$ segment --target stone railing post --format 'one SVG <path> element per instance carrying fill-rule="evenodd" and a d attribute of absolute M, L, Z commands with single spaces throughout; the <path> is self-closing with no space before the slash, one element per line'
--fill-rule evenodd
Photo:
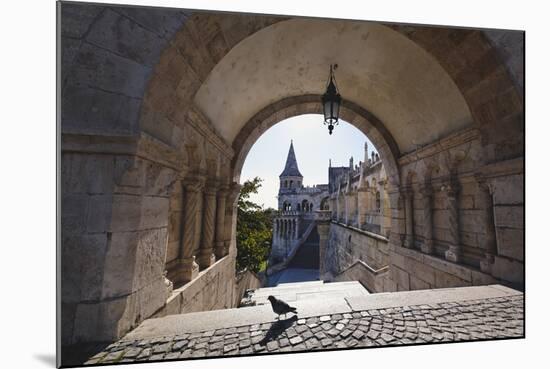
<path fill-rule="evenodd" d="M 423 204 L 423 231 L 424 241 L 421 247 L 421 251 L 427 254 L 433 254 L 433 227 L 432 214 L 433 210 L 432 205 L 433 192 L 431 184 L 427 184 L 422 188 L 421 192 L 423 196 L 422 200 Z"/>
<path fill-rule="evenodd" d="M 480 268 L 482 272 L 491 274 L 495 256 L 497 253 L 496 236 L 494 220 L 493 189 L 490 183 L 485 180 L 478 180 L 479 187 L 480 191 L 479 195 L 480 201 L 480 206 L 483 210 L 483 226 L 485 230 L 485 234 L 483 240 L 483 246 L 485 253 L 485 259 L 480 261 Z"/>
<path fill-rule="evenodd" d="M 216 260 L 214 253 L 213 247 L 216 216 L 216 197 L 217 189 L 215 184 L 207 184 L 207 185 L 204 191 L 204 201 L 202 223 L 202 233 L 200 249 L 198 259 L 198 263 L 201 270 L 210 267 Z"/>
<path fill-rule="evenodd" d="M 330 213 L 327 211 L 316 211 L 316 219 L 317 229 L 319 236 L 319 275 L 321 279 L 326 270 L 325 259 L 326 251 L 328 247 L 328 243 L 330 224 Z"/>
<path fill-rule="evenodd" d="M 183 184 L 185 195 L 185 210 L 183 232 L 184 230 L 183 238 L 180 250 L 181 264 L 181 278 L 184 283 L 192 280 L 198 275 L 199 266 L 196 262 L 196 257 L 195 252 L 198 248 L 200 240 L 200 224 L 196 223 L 200 221 L 202 189 L 204 185 L 204 177 L 198 176 L 194 176 L 189 178 L 184 179 Z"/>
<path fill-rule="evenodd" d="M 457 263 L 461 261 L 462 257 L 462 247 L 460 242 L 459 225 L 459 217 L 458 204 L 459 188 L 456 182 L 451 181 L 443 186 L 442 189 L 446 194 L 447 198 L 447 224 L 450 237 L 450 245 L 445 254 L 445 259 Z"/>
<path fill-rule="evenodd" d="M 217 194 L 216 215 L 215 243 L 215 251 L 216 260 L 220 259 L 224 256 L 225 232 L 226 201 L 228 193 L 228 188 L 222 186 L 219 190 Z"/>
<path fill-rule="evenodd" d="M 225 221 L 225 225 L 224 250 L 223 255 L 225 256 L 229 253 L 232 240 L 233 236 L 236 236 L 236 228 L 238 201 L 239 194 L 242 187 L 239 183 L 233 182 L 229 190 L 226 201 L 230 205 L 229 209 L 229 213 L 226 213 Z M 236 248 L 234 251 L 236 252 Z"/>

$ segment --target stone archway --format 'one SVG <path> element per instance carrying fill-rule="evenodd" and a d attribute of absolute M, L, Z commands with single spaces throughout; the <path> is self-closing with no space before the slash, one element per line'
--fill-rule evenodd
<path fill-rule="evenodd" d="M 315 48 L 318 33 L 346 45 L 348 40 L 370 46 L 368 58 L 354 59 L 349 50 L 340 53 L 345 61 L 340 83 L 346 100 L 342 116 L 371 137 L 387 163 L 395 186 L 402 177 L 401 169 L 445 150 L 454 166 L 469 174 L 466 196 L 475 196 L 481 187 L 486 191 L 482 207 L 490 209 L 494 202 L 509 211 L 522 207 L 523 199 L 502 199 L 510 194 L 506 189 L 523 185 L 523 105 L 521 99 L 521 69 L 510 55 L 517 55 L 523 39 L 504 37 L 505 32 L 390 25 L 332 20 L 292 19 L 281 17 L 182 12 L 167 9 L 148 14 L 146 9 L 128 11 L 122 7 L 62 4 L 62 40 L 65 48 L 62 60 L 62 261 L 63 343 L 116 339 L 148 317 L 167 307 L 177 312 L 189 300 L 201 300 L 209 308 L 233 304 L 232 296 L 223 295 L 224 304 L 204 298 L 209 295 L 205 280 L 232 281 L 234 276 L 229 270 L 234 257 L 235 203 L 239 188 L 234 181 L 241 155 L 265 127 L 288 116 L 318 111 L 327 65 L 335 61 L 326 56 L 301 52 L 310 41 Z M 165 270 L 178 270 L 181 251 L 191 244 L 194 251 L 211 250 L 211 242 L 201 243 L 202 239 L 213 240 L 219 253 L 218 265 L 202 267 L 203 276 L 169 299 L 173 287 L 164 277 Z M 494 267 L 490 266 L 495 256 L 494 240 L 483 241 L 488 255 L 484 268 L 498 277 L 521 283 L 523 262 L 520 246 L 508 230 Z M 223 83 L 224 72 L 231 71 L 233 56 L 251 55 L 247 68 L 234 70 L 234 78 L 249 80 L 248 90 L 266 92 L 257 103 L 228 104 L 226 86 L 235 82 L 229 78 Z M 272 62 L 260 64 L 261 52 L 249 53 L 257 47 L 277 42 L 295 49 L 297 69 L 274 63 L 287 55 L 270 54 Z M 399 246 L 404 232 L 400 195 L 397 186 L 390 191 L 389 200 L 396 226 L 392 243 Z M 416 289 L 405 269 L 419 259 L 398 248 L 401 258 L 412 259 L 395 268 L 393 289 Z M 476 142 L 477 160 L 460 161 L 463 141 Z M 478 262 L 480 231 L 468 239 L 470 262 Z M 243 106 L 242 115 L 232 113 L 228 106 Z M 193 214 L 186 205 L 191 198 L 195 209 L 206 209 Z M 235 95 L 244 101 L 250 94 L 240 89 Z M 440 191 L 431 203 L 446 201 Z M 210 99 L 217 86 L 221 101 Z M 509 227 L 505 218 L 497 220 L 503 229 Z M 383 66 L 387 60 L 395 61 L 390 70 Z M 418 142 L 406 143 L 408 136 L 418 138 Z M 202 215 L 207 214 L 207 227 L 203 228 Z M 472 284 L 474 271 L 465 272 Z M 274 79 L 257 78 L 272 73 Z M 479 187 L 471 178 L 475 172 Z M 291 81 L 279 87 L 278 81 Z M 442 177 L 433 180 L 445 184 Z M 421 95 L 427 85 L 429 93 Z M 202 221 L 185 221 L 191 217 Z"/>
<path fill-rule="evenodd" d="M 234 140 L 233 147 L 235 155 L 232 161 L 232 180 L 238 183 L 241 170 L 248 153 L 255 142 L 262 134 L 274 125 L 283 120 L 292 117 L 305 114 L 323 114 L 319 95 L 305 95 L 286 98 L 272 104 L 262 109 L 251 118 L 243 127 Z M 357 128 L 371 140 L 377 149 L 387 170 L 392 186 L 399 186 L 399 173 L 397 161 L 399 153 L 396 143 L 381 121 L 371 113 L 350 101 L 344 100 L 341 109 L 341 118 Z"/>

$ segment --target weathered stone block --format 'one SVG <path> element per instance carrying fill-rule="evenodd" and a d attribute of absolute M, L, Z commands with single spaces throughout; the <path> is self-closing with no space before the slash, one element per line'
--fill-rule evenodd
<path fill-rule="evenodd" d="M 524 260 L 524 233 L 523 229 L 517 229 L 497 227 L 496 231 L 497 237 L 497 244 L 498 254 L 507 257 L 522 261 Z"/>
<path fill-rule="evenodd" d="M 481 211 L 477 210 L 460 210 L 459 213 L 461 230 L 469 232 L 480 233 L 483 231 L 483 215 Z"/>
<path fill-rule="evenodd" d="M 430 289 L 431 287 L 431 285 L 422 280 L 417 278 L 413 275 L 411 273 L 410 278 L 410 289 L 413 290 Z"/>
<path fill-rule="evenodd" d="M 141 99 L 146 86 L 147 81 L 152 71 L 152 68 L 118 55 L 113 52 L 108 51 L 89 43 L 83 43 L 80 48 L 79 53 L 75 58 L 68 80 L 94 88 L 119 94 L 136 99 Z"/>
<path fill-rule="evenodd" d="M 387 276 L 389 277 L 383 279 L 383 291 L 386 292 L 393 292 L 397 291 L 397 283 L 390 278 L 390 276 Z"/>
<path fill-rule="evenodd" d="M 81 38 L 89 28 L 93 21 L 104 8 L 103 6 L 98 6 L 91 4 L 82 4 L 60 3 L 61 9 L 61 18 L 60 22 L 61 26 L 61 35 L 75 38 Z"/>
<path fill-rule="evenodd" d="M 400 287 L 405 290 L 410 290 L 409 274 L 405 271 L 401 269 L 394 265 L 393 265 L 391 266 L 390 267 L 390 275 L 391 279 L 397 283 L 399 290 L 399 286 Z"/>
<path fill-rule="evenodd" d="M 406 262 L 407 270 L 411 276 L 415 276 L 416 278 L 421 280 L 428 284 L 433 285 L 435 284 L 435 272 L 433 268 L 420 262 L 416 261 L 412 259 L 407 259 Z"/>
<path fill-rule="evenodd" d="M 87 231 L 91 233 L 103 232 L 107 232 L 112 230 L 118 226 L 113 227 L 113 209 L 116 196 L 108 195 L 99 195 L 95 196 L 90 196 L 88 217 L 87 220 Z M 127 214 L 126 222 L 131 218 L 139 219 L 139 211 L 137 214 L 130 211 Z M 131 228 L 135 229 L 138 227 L 133 227 Z"/>
<path fill-rule="evenodd" d="M 111 298 L 131 294 L 134 290 L 133 283 L 136 272 L 136 257 L 138 246 L 139 232 L 117 232 L 111 234 L 108 250 L 105 259 L 105 268 L 104 275 L 102 279 L 102 298 Z"/>
<path fill-rule="evenodd" d="M 476 286 L 477 285 L 485 285 L 496 284 L 497 280 L 490 275 L 480 272 L 476 271 L 472 271 L 472 285 Z"/>
<path fill-rule="evenodd" d="M 438 288 L 461 287 L 471 285 L 471 283 L 457 277 L 453 275 L 437 270 L 435 272 L 435 287 Z"/>
<path fill-rule="evenodd" d="M 442 271 L 457 277 L 458 278 L 467 281 L 471 281 L 471 269 L 460 265 L 455 264 L 451 262 L 434 257 L 428 256 L 426 255 L 424 259 L 425 264 L 434 268 L 438 271 Z"/>
<path fill-rule="evenodd" d="M 107 194 L 112 192 L 114 170 L 113 157 L 109 155 L 80 154 L 66 153 L 62 155 L 62 185 L 63 193 Z"/>
<path fill-rule="evenodd" d="M 494 189 L 494 206 L 502 205 L 523 204 L 524 191 L 523 180 L 523 175 L 511 175 L 513 176 L 501 177 L 493 179 Z"/>
<path fill-rule="evenodd" d="M 125 96 L 118 93 L 113 93 L 83 85 L 78 84 L 67 83 L 62 92 L 62 133 L 107 134 L 129 135 L 136 133 L 138 126 L 138 119 L 141 102 L 141 99 Z"/>
<path fill-rule="evenodd" d="M 186 12 L 176 9 L 150 8 L 128 7 L 115 7 L 116 11 L 132 19 L 144 27 L 154 32 L 158 35 L 169 40 L 178 32 L 186 20 L 189 16 Z"/>
<path fill-rule="evenodd" d="M 67 194 L 61 198 L 61 217 L 62 233 L 64 236 L 69 235 L 75 235 L 84 233 L 86 228 L 86 222 L 88 210 L 88 204 L 89 196 L 84 194 L 71 195 Z"/>
<path fill-rule="evenodd" d="M 91 43 L 99 46 L 104 49 L 111 50 L 117 54 L 122 55 L 139 63 L 153 67 L 166 43 L 160 36 L 150 31 L 131 19 L 122 16 L 111 9 L 107 8 L 96 21 L 93 27 L 87 35 L 87 40 Z"/>
<path fill-rule="evenodd" d="M 460 232 L 460 236 L 461 242 L 464 245 L 477 248 L 480 247 L 480 235 L 476 233 L 466 232 Z"/>
<path fill-rule="evenodd" d="M 62 299 L 64 303 L 77 302 L 84 300 L 95 300 L 100 298 L 103 273 L 103 263 L 107 248 L 107 234 L 95 234 L 93 235 L 84 235 L 67 237 L 62 239 L 61 254 Z"/>
<path fill-rule="evenodd" d="M 497 227 L 502 227 L 522 229 L 524 228 L 524 206 L 496 206 L 494 209 L 494 213 L 495 223 Z"/>
<path fill-rule="evenodd" d="M 497 278 L 514 283 L 524 283 L 523 277 L 524 271 L 524 264 L 515 260 L 510 259 L 498 256 L 495 256 L 495 260 L 492 266 L 492 275 Z"/>
<path fill-rule="evenodd" d="M 142 212 L 140 225 L 142 229 L 146 229 L 164 227 L 168 227 L 168 219 L 169 199 L 164 197 L 144 196 L 142 201 L 141 212 Z"/>

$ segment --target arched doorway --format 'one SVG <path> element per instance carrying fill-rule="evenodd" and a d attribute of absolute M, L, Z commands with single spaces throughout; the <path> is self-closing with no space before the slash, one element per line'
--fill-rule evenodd
<path fill-rule="evenodd" d="M 253 16 L 245 20 L 234 15 L 196 14 L 178 18 L 169 36 L 149 37 L 145 31 L 127 44 L 98 44 L 102 30 L 115 30 L 120 14 L 101 9 L 92 16 L 75 19 L 75 23 L 90 31 L 77 37 L 96 37 L 94 42 L 80 42 L 64 61 L 63 105 L 81 107 L 63 111 L 62 136 L 63 227 L 62 234 L 64 343 L 118 338 L 141 321 L 168 306 L 173 311 L 185 311 L 183 294 L 193 292 L 206 310 L 232 306 L 235 214 L 240 164 L 256 137 L 284 117 L 320 110 L 319 101 L 329 64 L 339 62 L 338 85 L 345 99 L 341 116 L 367 134 L 375 142 L 391 178 L 388 185 L 387 213 L 391 215 L 390 252 L 398 254 L 387 290 L 420 288 L 433 285 L 406 267 L 424 258 L 439 266 L 443 263 L 402 247 L 406 234 L 401 185 L 410 167 L 417 166 L 421 183 L 433 165 L 442 168 L 430 181 L 438 188 L 413 185 L 429 206 L 445 204 L 444 215 L 432 213 L 433 237 L 440 249 L 461 245 L 444 234 L 449 228 L 453 236 L 462 232 L 463 255 L 450 255 L 453 266 L 445 271 L 467 270 L 445 280 L 468 285 L 480 280 L 479 269 L 460 269 L 459 263 L 481 264 L 483 281 L 492 276 L 522 283 L 522 241 L 514 242 L 499 259 L 492 242 L 476 225 L 485 223 L 485 209 L 492 209 L 493 201 L 504 201 L 486 191 L 522 186 L 523 106 L 513 67 L 502 57 L 507 49 L 482 31 L 387 25 L 369 23 Z M 103 76 L 123 74 L 115 80 L 89 78 L 89 58 L 107 71 Z M 209 287 L 220 292 L 218 300 L 209 299 L 199 286 L 205 280 L 227 281 Z M 123 54 L 129 50 L 142 50 L 150 39 L 158 40 L 153 52 Z M 452 219 L 483 219 L 457 230 Z M 465 209 L 467 196 L 477 196 L 479 208 Z M 186 283 L 180 294 L 171 295 L 179 282 Z M 343 49 L 327 50 L 324 41 Z M 410 263 L 398 265 L 398 260 L 409 257 Z M 91 263 L 95 270 L 80 274 Z M 95 320 L 103 322 L 101 327 L 87 323 Z"/>

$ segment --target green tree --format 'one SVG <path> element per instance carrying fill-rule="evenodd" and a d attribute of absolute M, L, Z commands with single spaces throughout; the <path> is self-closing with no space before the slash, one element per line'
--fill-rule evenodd
<path fill-rule="evenodd" d="M 237 255 L 236 264 L 237 272 L 246 269 L 256 272 L 262 271 L 266 266 L 270 251 L 272 239 L 272 214 L 275 209 L 264 209 L 259 205 L 249 200 L 251 194 L 256 194 L 261 186 L 262 179 L 256 176 L 254 179 L 246 181 L 241 189 L 238 202 L 237 235 Z"/>

